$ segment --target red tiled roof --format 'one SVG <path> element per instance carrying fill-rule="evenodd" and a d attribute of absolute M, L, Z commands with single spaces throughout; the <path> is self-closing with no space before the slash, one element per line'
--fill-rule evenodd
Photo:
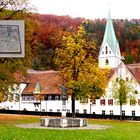
<path fill-rule="evenodd" d="M 12 74 L 14 75 L 16 82 L 20 83 L 23 82 L 24 82 L 25 78 L 22 72 L 18 71 L 16 71 L 16 72 Z"/>
<path fill-rule="evenodd" d="M 40 71 L 28 70 L 27 72 L 27 76 L 25 76 L 24 83 L 27 83 L 27 85 L 23 91 L 22 95 L 23 94 L 33 94 L 35 90 L 36 84 L 38 82 L 40 83 L 41 89 L 41 94 L 61 94 L 61 91 L 62 79 L 59 72 L 51 70 L 52 71 Z M 140 83 L 140 63 L 136 64 L 130 64 L 126 65 L 129 70 L 138 82 Z M 110 79 L 113 75 L 117 69 L 118 68 L 113 68 L 115 69 L 110 69 L 107 75 L 108 79 L 108 83 Z"/>
<path fill-rule="evenodd" d="M 61 94 L 61 91 L 62 79 L 59 73 L 59 72 L 51 70 L 52 71 L 40 71 L 28 70 L 27 72 L 27 76 L 25 78 L 24 82 L 28 84 L 27 85 L 23 91 L 22 94 L 33 94 L 35 90 L 36 84 L 38 81 L 40 85 L 40 89 L 41 93 L 39 94 Z"/>
<path fill-rule="evenodd" d="M 133 75 L 138 82 L 140 83 L 140 63 L 135 63 L 137 64 L 130 64 L 126 65 L 129 70 Z"/>

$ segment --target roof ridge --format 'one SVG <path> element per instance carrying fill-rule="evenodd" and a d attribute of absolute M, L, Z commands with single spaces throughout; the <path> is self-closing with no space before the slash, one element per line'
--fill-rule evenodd
<path fill-rule="evenodd" d="M 58 71 L 50 70 L 41 71 L 33 70 L 30 69 L 28 70 L 27 71 L 28 74 L 33 74 L 31 73 L 35 74 L 39 74 L 52 73 L 58 73 Z"/>
<path fill-rule="evenodd" d="M 140 66 L 140 63 L 135 63 L 133 64 L 126 64 L 127 66 L 131 65 L 129 66 L 134 65 Z"/>

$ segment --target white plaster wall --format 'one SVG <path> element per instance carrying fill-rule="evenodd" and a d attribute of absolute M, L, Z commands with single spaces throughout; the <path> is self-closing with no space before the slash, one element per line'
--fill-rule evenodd
<path fill-rule="evenodd" d="M 75 107 L 76 111 L 78 108 L 79 112 L 79 113 L 83 113 L 83 110 L 86 109 L 88 114 L 95 112 L 95 114 L 102 114 L 102 110 L 105 110 L 105 114 L 110 114 L 110 110 L 112 110 L 114 115 L 119 115 L 120 113 L 120 106 L 115 103 L 115 100 L 113 106 L 108 105 L 108 99 L 111 99 L 112 92 L 111 94 L 110 89 L 112 85 L 112 80 L 116 78 L 118 75 L 122 74 L 122 77 L 125 78 L 126 76 L 130 78 L 131 80 L 132 76 L 126 68 L 125 65 L 122 65 L 114 75 L 110 81 L 106 90 L 107 92 L 103 98 L 105 99 L 106 104 L 105 106 L 101 106 L 100 103 L 100 99 L 96 99 L 96 104 L 91 104 L 88 100 L 88 103 L 81 103 L 78 101 L 75 102 Z M 0 103 L 0 108 L 3 108 L 13 110 L 21 110 L 26 109 L 29 111 L 35 111 L 35 109 L 39 109 L 37 110 L 40 111 L 40 105 L 35 107 L 34 103 L 37 101 L 22 101 L 20 95 L 20 101 L 18 102 L 12 101 L 14 102 L 6 102 Z M 52 101 L 52 100 L 50 101 L 41 101 L 41 111 L 42 109 L 47 112 L 49 112 L 51 108 L 52 110 L 52 112 L 57 112 L 58 110 L 62 111 L 62 102 L 61 100 L 57 101 Z M 138 116 L 140 116 L 140 104 L 139 106 L 137 102 L 135 106 L 134 106 L 129 105 L 131 104 L 123 105 L 123 110 L 125 110 L 125 115 L 132 115 L 132 111 L 135 111 L 135 115 Z M 140 86 L 134 79 L 134 84 L 139 93 L 139 94 L 136 95 L 136 100 L 139 99 L 140 99 Z M 70 96 L 66 102 L 66 110 L 71 112 L 71 99 Z M 27 84 L 21 84 L 20 86 L 19 95 L 22 92 L 26 85 Z"/>
<path fill-rule="evenodd" d="M 102 114 L 102 110 L 105 110 L 105 114 L 109 115 L 110 114 L 110 110 L 112 110 L 114 115 L 120 115 L 120 106 L 114 103 L 114 106 L 108 105 L 108 99 L 110 99 L 111 98 L 106 98 L 105 100 L 106 104 L 105 106 L 101 106 L 100 103 L 100 99 L 96 99 L 96 104 L 94 105 L 93 103 L 90 107 L 90 103 L 84 103 L 82 104 L 78 102 L 80 101 L 76 101 L 76 109 L 79 109 L 79 113 L 83 113 L 83 110 L 86 109 L 88 114 L 95 112 L 95 114 Z M 23 103 L 22 101 L 19 107 L 19 102 L 14 102 L 10 103 L 6 102 L 7 103 L 0 103 L 0 107 L 1 105 L 4 107 L 9 107 L 6 109 L 15 110 L 22 110 L 27 109 L 29 111 L 35 111 L 35 109 L 39 109 L 37 110 L 40 111 L 40 105 L 37 107 L 36 108 L 33 102 L 24 101 Z M 47 112 L 49 112 L 51 108 L 52 110 L 52 112 L 57 112 L 59 109 L 61 113 L 62 111 L 62 101 L 42 101 L 41 104 L 41 110 L 43 109 Z M 136 116 L 140 116 L 140 104 L 139 106 L 137 102 L 135 106 L 130 106 L 129 104 L 125 105 L 123 105 L 122 110 L 125 110 L 125 115 L 131 116 L 132 115 L 132 111 L 135 111 Z M 71 113 L 71 101 L 66 101 L 66 110 L 70 110 Z"/>
<path fill-rule="evenodd" d="M 120 106 L 115 104 L 112 106 L 108 105 L 108 99 L 104 100 L 106 101 L 106 105 L 105 106 L 101 106 L 100 104 L 100 100 L 98 98 L 96 101 L 96 105 L 92 105 L 92 113 L 95 112 L 95 114 L 102 114 L 102 110 L 105 110 L 105 114 L 109 115 L 110 114 L 110 110 L 112 110 L 114 115 L 120 115 Z M 138 105 L 137 102 L 135 106 L 130 106 L 129 104 L 125 105 L 122 106 L 122 110 L 125 110 L 125 115 L 131 116 L 132 115 L 132 111 L 135 111 L 135 115 L 138 116 L 140 116 L 140 105 Z"/>
<path fill-rule="evenodd" d="M 0 109 L 14 110 L 19 110 L 19 102 L 14 102 L 16 101 L 11 102 L 8 101 L 0 103 Z"/>
<path fill-rule="evenodd" d="M 114 68 L 118 67 L 118 66 L 121 62 L 121 56 L 119 51 L 119 54 L 114 54 L 109 46 L 107 42 L 104 44 L 102 44 L 101 49 L 99 54 L 98 63 L 100 68 L 104 68 L 109 67 L 110 68 Z M 107 58 L 109 61 L 109 65 L 107 66 L 105 62 L 106 60 Z M 107 54 L 105 53 L 106 49 L 106 45 L 108 49 L 108 53 Z M 119 46 L 117 46 L 118 51 L 119 50 Z"/>
<path fill-rule="evenodd" d="M 111 56 L 109 57 L 103 57 L 99 58 L 99 67 L 102 68 L 114 68 L 118 67 L 118 66 L 121 62 L 119 58 Z M 109 63 L 109 65 L 106 65 L 106 59 L 108 59 Z"/>
<path fill-rule="evenodd" d="M 21 105 L 21 94 L 24 89 L 25 88 L 27 84 L 21 83 L 16 91 L 11 91 L 12 94 L 13 92 L 14 97 L 13 98 L 14 100 L 11 102 L 8 101 L 0 103 L 0 109 L 5 109 L 16 110 L 20 110 L 20 105 L 21 107 L 20 103 Z M 15 95 L 15 94 L 19 94 L 19 102 L 15 101 Z M 15 87 L 18 85 L 14 85 Z M 10 92 L 10 89 L 9 90 Z"/>
<path fill-rule="evenodd" d="M 56 101 L 50 100 L 52 101 L 41 101 L 41 112 L 42 110 L 42 109 L 46 111 L 46 112 L 50 112 L 51 109 L 52 111 L 53 112 L 60 112 L 58 111 L 59 109 L 61 113 L 62 111 L 62 103 L 61 99 L 60 101 Z M 33 102 L 29 101 L 31 102 L 27 101 L 23 101 L 25 102 L 21 102 L 20 110 L 23 110 L 24 108 L 28 110 L 29 111 L 35 111 L 35 109 L 39 109 L 37 110 L 40 111 L 40 105 L 37 107 L 36 108 L 34 104 L 36 101 Z M 90 103 L 81 103 L 78 101 L 76 101 L 75 104 L 75 109 L 78 109 L 79 111 L 79 113 L 83 113 L 83 110 L 86 109 L 88 114 L 90 114 L 90 109 L 91 111 L 90 107 Z M 71 113 L 71 102 L 72 101 L 68 100 L 66 102 L 66 108 L 67 112 L 69 110 Z"/>
<path fill-rule="evenodd" d="M 106 93 L 103 98 L 106 100 L 106 104 L 105 106 L 101 106 L 100 104 L 100 100 L 96 100 L 97 104 L 95 105 L 94 106 L 93 110 L 91 110 L 97 114 L 99 113 L 100 115 L 102 112 L 102 110 L 105 110 L 106 114 L 110 114 L 110 110 L 113 110 L 113 114 L 116 115 L 120 115 L 120 106 L 116 104 L 115 99 L 114 102 L 113 106 L 108 105 L 108 99 L 112 99 L 113 95 L 112 90 L 112 82 L 116 80 L 117 77 L 121 78 L 126 79 L 126 76 L 130 81 L 131 79 L 131 86 L 133 86 L 138 92 L 139 93 L 135 95 L 136 102 L 137 101 L 138 101 L 139 98 L 140 100 L 140 86 L 139 84 L 133 76 L 129 71 L 126 66 L 122 63 L 121 64 L 115 73 L 110 80 L 108 84 L 108 87 L 106 89 Z M 125 115 L 130 115 L 130 116 L 132 115 L 132 111 L 135 111 L 135 115 L 138 116 L 140 116 L 140 104 L 139 106 L 137 102 L 136 104 L 137 105 L 132 106 L 128 100 L 128 103 L 125 105 L 123 105 L 122 110 L 125 110 Z"/>

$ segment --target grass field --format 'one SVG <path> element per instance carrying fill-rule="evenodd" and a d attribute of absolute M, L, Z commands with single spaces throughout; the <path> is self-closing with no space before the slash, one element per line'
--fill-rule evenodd
<path fill-rule="evenodd" d="M 97 124 L 105 124 L 110 125 L 113 127 L 112 128 L 105 130 L 57 130 L 39 129 L 35 129 L 19 128 L 15 126 L 15 124 L 30 123 L 39 122 L 39 117 L 34 116 L 30 116 L 6 115 L 0 114 L 0 140 L 140 140 L 140 122 L 129 122 L 125 121 L 107 120 L 98 120 L 90 119 L 89 118 L 88 123 Z"/>

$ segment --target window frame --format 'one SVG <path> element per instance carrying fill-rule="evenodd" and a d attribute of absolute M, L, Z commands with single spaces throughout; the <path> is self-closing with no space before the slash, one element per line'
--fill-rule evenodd
<path fill-rule="evenodd" d="M 101 106 L 105 106 L 106 104 L 105 99 L 100 99 L 100 104 Z"/>
<path fill-rule="evenodd" d="M 102 110 L 102 115 L 105 115 L 105 110 Z"/>
<path fill-rule="evenodd" d="M 83 114 L 87 114 L 87 109 L 83 109 Z"/>
<path fill-rule="evenodd" d="M 110 115 L 113 115 L 113 110 L 110 110 Z"/>
<path fill-rule="evenodd" d="M 136 116 L 136 111 L 134 110 L 132 110 L 131 114 L 132 112 L 132 116 Z"/>
<path fill-rule="evenodd" d="M 109 65 L 109 60 L 107 58 L 105 61 L 105 65 Z"/>
<path fill-rule="evenodd" d="M 106 45 L 105 50 L 105 54 L 108 54 L 108 47 Z"/>
<path fill-rule="evenodd" d="M 113 99 L 108 99 L 108 104 L 109 106 L 113 106 Z"/>

